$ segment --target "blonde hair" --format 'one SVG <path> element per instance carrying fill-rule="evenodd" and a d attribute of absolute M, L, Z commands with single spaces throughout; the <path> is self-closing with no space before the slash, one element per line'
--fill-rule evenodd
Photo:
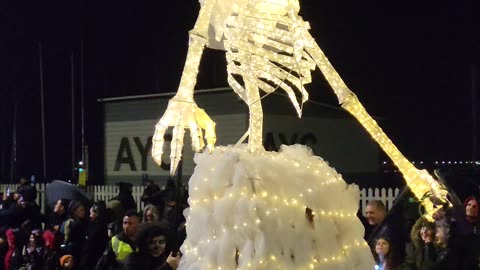
<path fill-rule="evenodd" d="M 151 204 L 150 204 L 146 206 L 143 211 L 143 215 L 142 222 L 147 222 L 147 216 L 146 216 L 148 211 L 151 211 L 153 216 L 153 221 L 160 221 L 160 214 L 159 209 L 155 206 Z"/>

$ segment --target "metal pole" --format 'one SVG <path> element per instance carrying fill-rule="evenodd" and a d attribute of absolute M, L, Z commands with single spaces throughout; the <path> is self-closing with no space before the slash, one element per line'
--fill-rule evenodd
<path fill-rule="evenodd" d="M 477 161 L 479 157 L 478 154 L 478 136 L 477 132 L 478 128 L 478 111 L 477 104 L 478 100 L 477 77 L 477 72 L 475 64 L 471 64 L 471 81 L 472 115 L 472 159 L 473 161 Z"/>
<path fill-rule="evenodd" d="M 39 65 L 40 87 L 41 109 L 41 114 L 42 136 L 42 143 L 43 165 L 43 177 L 46 178 L 47 176 L 47 167 L 46 150 L 46 146 L 45 125 L 45 116 L 44 95 L 44 90 L 43 69 L 43 57 L 42 46 L 40 42 L 39 44 Z"/>
<path fill-rule="evenodd" d="M 11 155 L 12 155 L 11 159 L 10 176 L 9 183 L 14 183 L 14 180 L 16 176 L 16 168 L 17 148 L 17 96 L 14 90 L 14 103 L 13 122 L 12 143 L 12 151 Z"/>
<path fill-rule="evenodd" d="M 70 60 L 71 60 L 71 127 L 72 153 L 71 159 L 72 165 L 72 183 L 75 183 L 75 130 L 75 90 L 74 63 L 74 56 L 72 52 Z"/>
<path fill-rule="evenodd" d="M 85 146 L 85 124 L 84 103 L 84 94 L 85 96 L 84 87 L 84 42 L 85 41 L 81 40 L 80 53 L 80 78 L 81 98 L 81 137 L 82 155 L 82 159 L 81 159 L 86 165 L 85 160 L 86 149 Z"/>

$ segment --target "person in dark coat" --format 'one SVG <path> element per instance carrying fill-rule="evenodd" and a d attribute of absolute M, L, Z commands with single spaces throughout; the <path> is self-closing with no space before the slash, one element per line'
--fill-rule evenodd
<path fill-rule="evenodd" d="M 20 184 L 16 191 L 16 193 L 20 194 L 26 202 L 33 202 L 36 200 L 37 196 L 37 191 L 35 187 L 30 180 L 28 180 L 25 178 L 21 178 L 20 180 Z"/>
<path fill-rule="evenodd" d="M 44 262 L 43 260 L 45 251 L 44 248 L 43 233 L 39 230 L 33 230 L 30 235 L 28 243 L 25 247 L 23 251 L 23 257 L 26 269 L 31 270 L 42 270 Z"/>
<path fill-rule="evenodd" d="M 382 237 L 386 237 L 390 239 L 390 244 L 396 252 L 396 256 L 398 256 L 398 261 L 403 261 L 405 256 L 405 245 L 409 238 L 410 229 L 407 223 L 407 219 L 404 214 L 404 204 L 408 204 L 405 196 L 398 196 L 394 206 L 386 213 L 382 211 L 380 215 L 369 216 L 367 204 L 367 219 L 370 226 L 375 226 L 372 231 L 367 242 L 372 249 L 374 248 L 374 240 Z M 372 201 L 368 203 L 373 203 L 378 207 L 384 204 L 380 201 Z"/>
<path fill-rule="evenodd" d="M 108 243 L 107 224 L 108 222 L 105 202 L 100 201 L 94 204 L 90 209 L 90 221 L 88 225 L 88 233 L 86 243 L 84 246 L 84 256 L 79 264 L 79 269 L 94 269 L 104 250 Z"/>
<path fill-rule="evenodd" d="M 151 179 L 147 179 L 145 180 L 144 181 L 144 189 L 143 193 L 141 197 L 141 201 L 146 205 L 151 204 L 157 207 L 159 207 L 163 205 L 163 201 L 161 197 L 161 190 L 159 186 L 154 183 Z"/>
<path fill-rule="evenodd" d="M 121 182 L 118 183 L 119 188 L 119 192 L 116 198 L 115 199 L 120 201 L 125 212 L 129 211 L 130 210 L 137 210 L 137 206 L 132 194 L 133 192 L 133 185 L 129 183 Z"/>
<path fill-rule="evenodd" d="M 84 205 L 78 201 L 72 200 L 69 205 L 68 210 L 70 218 L 62 224 L 62 228 L 64 236 L 63 244 L 63 254 L 68 254 L 73 256 L 75 260 L 80 261 L 83 255 L 82 253 L 83 247 L 86 243 L 87 234 L 88 226 L 88 221 L 86 218 L 86 210 Z"/>
<path fill-rule="evenodd" d="M 5 270 L 5 265 L 4 263 L 6 254 L 8 249 L 8 245 L 5 233 L 5 230 L 7 230 L 7 228 L 0 228 L 0 266 L 0 270 Z"/>
<path fill-rule="evenodd" d="M 107 207 L 108 225 L 107 224 L 108 237 L 111 238 L 118 234 L 122 232 L 122 225 L 125 212 L 121 203 L 119 200 L 112 200 L 107 203 Z"/>
<path fill-rule="evenodd" d="M 60 199 L 62 200 L 58 200 L 54 207 L 52 214 L 50 215 L 46 224 L 45 225 L 45 230 L 50 230 L 56 232 L 58 232 L 62 224 L 68 219 L 68 215 L 67 211 L 68 209 L 69 201 L 65 199 Z"/>
<path fill-rule="evenodd" d="M 44 251 L 45 250 L 43 258 L 43 266 L 42 270 L 54 270 L 59 268 L 59 254 L 57 251 L 55 236 L 55 233 L 49 230 L 45 230 L 43 234 L 44 246 Z"/>
<path fill-rule="evenodd" d="M 443 270 L 462 269 L 458 266 L 461 265 L 458 259 L 458 255 L 454 245 L 455 241 L 452 228 L 454 227 L 452 221 L 445 217 L 435 222 L 436 226 L 436 234 L 435 232 L 436 243 L 433 243 L 433 237 L 425 237 L 424 241 L 425 243 L 425 255 L 420 270 Z"/>
<path fill-rule="evenodd" d="M 9 205 L 9 209 L 2 209 L 0 212 L 0 223 L 2 226 L 6 226 L 10 228 L 19 228 L 23 226 L 28 223 L 30 230 L 35 229 L 41 229 L 41 224 L 42 218 L 39 206 L 34 202 L 24 201 L 22 196 L 18 195 L 15 193 L 12 198 L 13 201 Z"/>
<path fill-rule="evenodd" d="M 4 206 L 0 211 L 0 222 L 1 226 L 4 226 L 10 228 L 19 228 L 24 221 L 24 216 L 25 218 L 24 211 L 25 205 L 23 201 L 20 201 L 20 196 L 16 193 L 12 193 L 9 197 L 5 203 Z"/>
<path fill-rule="evenodd" d="M 141 226 L 136 242 L 138 248 L 138 252 L 131 253 L 127 258 L 125 262 L 125 270 L 136 270 L 140 269 L 151 270 L 172 270 L 177 269 L 180 258 L 179 254 L 175 255 L 167 249 L 167 229 L 156 223 L 146 223 Z"/>
<path fill-rule="evenodd" d="M 6 231 L 6 235 L 8 246 L 8 250 L 5 256 L 4 264 L 6 270 L 18 270 L 23 265 L 23 261 L 22 248 L 24 244 L 23 239 L 25 238 L 22 230 L 18 229 L 9 229 Z"/>
<path fill-rule="evenodd" d="M 374 245 L 374 241 L 375 236 L 373 235 L 375 231 L 383 222 L 385 218 L 387 213 L 386 208 L 383 202 L 379 200 L 372 200 L 367 203 L 365 210 L 366 214 L 361 220 L 365 227 L 365 234 L 364 238 L 369 244 L 372 249 Z"/>
<path fill-rule="evenodd" d="M 435 242 L 435 223 L 429 221 L 423 217 L 420 217 L 413 226 L 410 235 L 410 242 L 406 246 L 406 256 L 401 268 L 403 270 L 415 270 L 420 269 L 424 259 L 425 255 L 425 242 L 427 238 L 431 242 Z"/>

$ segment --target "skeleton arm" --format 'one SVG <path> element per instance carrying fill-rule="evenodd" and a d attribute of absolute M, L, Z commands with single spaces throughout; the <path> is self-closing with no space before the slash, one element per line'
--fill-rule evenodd
<path fill-rule="evenodd" d="M 197 152 L 204 148 L 205 144 L 203 140 L 202 130 L 205 130 L 205 137 L 208 149 L 212 151 L 216 140 L 215 129 L 215 124 L 205 112 L 204 110 L 198 107 L 193 98 L 193 94 L 199 67 L 203 52 L 208 40 L 208 21 L 212 7 L 211 1 L 206 1 L 200 11 L 195 27 L 190 33 L 190 42 L 186 60 L 179 87 L 176 95 L 169 101 L 167 109 L 155 127 L 155 132 L 152 141 L 152 156 L 155 162 L 160 165 L 162 161 L 162 157 L 165 133 L 169 126 L 173 126 L 170 158 L 171 162 L 170 175 L 174 174 L 181 159 L 183 147 L 184 131 L 185 128 L 189 128 L 192 140 L 192 148 Z"/>
<path fill-rule="evenodd" d="M 361 124 L 392 160 L 402 173 L 408 185 L 416 197 L 420 200 L 427 194 L 431 193 L 432 196 L 444 203 L 449 203 L 446 189 L 438 182 L 425 170 L 419 170 L 407 159 L 403 155 L 368 113 L 360 102 L 355 94 L 349 89 L 316 43 L 312 42 L 314 48 L 307 48 L 307 50 L 317 64 L 326 79 L 333 89 L 342 107 L 351 113 Z M 436 209 L 432 201 L 428 200 L 423 201 L 427 218 L 432 220 L 432 216 Z M 314 39 L 306 32 L 304 38 L 308 40 Z"/>

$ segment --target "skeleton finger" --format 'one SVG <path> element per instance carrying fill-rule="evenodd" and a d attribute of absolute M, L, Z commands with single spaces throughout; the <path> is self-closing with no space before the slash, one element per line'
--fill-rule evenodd
<path fill-rule="evenodd" d="M 182 156 L 184 133 L 185 132 L 183 123 L 180 120 L 174 128 L 173 131 L 171 146 L 171 151 L 170 158 L 171 162 L 170 173 L 172 175 L 174 175 L 177 169 L 177 168 Z"/>
<path fill-rule="evenodd" d="M 191 139 L 192 139 L 192 149 L 196 152 L 198 152 L 203 148 L 202 143 L 204 146 L 201 130 L 201 129 L 195 121 L 193 122 L 191 122 L 189 126 Z"/>
<path fill-rule="evenodd" d="M 152 138 L 152 156 L 154 160 L 158 165 L 162 165 L 162 159 L 164 140 L 164 136 L 167 129 L 168 125 L 167 123 L 163 123 L 161 122 L 166 122 L 163 117 L 155 126 L 155 132 L 153 137 Z"/>

